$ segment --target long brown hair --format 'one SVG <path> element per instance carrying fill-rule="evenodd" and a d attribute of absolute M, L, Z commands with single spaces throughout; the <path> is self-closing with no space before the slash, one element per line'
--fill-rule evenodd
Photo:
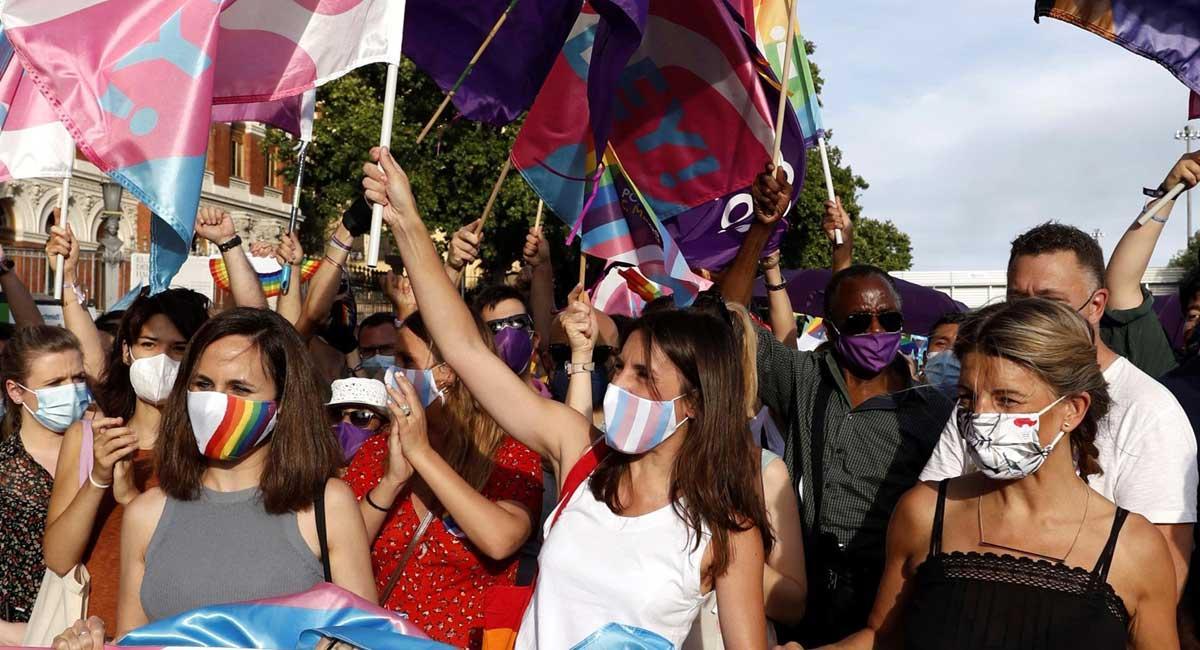
<path fill-rule="evenodd" d="M 446 420 L 445 434 L 446 438 L 442 453 L 444 460 L 469 484 L 477 491 L 484 487 L 491 475 L 494 466 L 493 455 L 506 434 L 489 414 L 480 405 L 462 381 L 457 381 L 445 391 L 445 402 L 442 412 Z M 426 326 L 418 313 L 405 320 L 405 326 L 430 346 L 437 364 L 443 361 L 427 330 Z M 489 350 L 495 353 L 491 332 L 478 316 L 474 316 L 476 327 Z"/>
<path fill-rule="evenodd" d="M 683 377 L 683 393 L 694 411 L 672 470 L 670 497 L 675 511 L 694 532 L 695 548 L 699 549 L 702 528 L 706 526 L 712 534 L 713 562 L 706 577 L 717 578 L 725 573 L 731 560 L 730 533 L 759 527 L 766 550 L 772 548 L 773 536 L 767 517 L 761 485 L 761 461 L 758 449 L 750 441 L 739 349 L 730 325 L 707 313 L 667 310 L 644 317 L 635 323 L 631 333 L 642 332 L 647 367 L 651 362 L 653 348 L 660 350 Z M 623 508 L 618 489 L 635 456 L 610 451 L 591 477 L 592 494 L 618 514 Z"/>
<path fill-rule="evenodd" d="M 1082 478 L 1102 474 L 1095 440 L 1100 422 L 1107 413 L 1111 403 L 1106 381 L 1097 362 L 1093 329 L 1072 308 L 1057 302 L 1039 298 L 1025 298 L 989 306 L 969 316 L 961 325 L 955 344 L 955 355 L 962 359 L 971 352 L 1006 359 L 1030 370 L 1049 386 L 1056 395 L 1075 395 L 1088 393 L 1091 403 L 1079 424 L 1068 434 L 1076 465 Z"/>
<path fill-rule="evenodd" d="M 246 336 L 259 352 L 263 368 L 273 379 L 277 388 L 277 423 L 270 439 L 270 448 L 260 482 L 263 504 L 268 513 L 279 514 L 307 509 L 324 489 L 327 479 L 335 477 L 343 461 L 341 449 L 325 421 L 315 370 L 303 343 L 291 324 L 274 312 L 259 309 L 239 308 L 224 312 L 202 325 L 190 343 L 180 368 L 178 378 L 164 407 L 160 434 L 155 447 L 157 473 L 160 486 L 169 496 L 186 502 L 199 497 L 203 472 L 208 466 L 207 459 L 198 449 L 188 413 L 187 396 L 200 359 L 210 344 L 230 336 Z"/>
<path fill-rule="evenodd" d="M 81 352 L 80 343 L 73 333 L 60 327 L 45 325 L 18 328 L 0 355 L 0 385 L 5 385 L 9 379 L 27 386 L 27 380 L 33 360 L 40 355 L 71 351 Z M 0 441 L 19 431 L 24 413 L 22 406 L 13 402 L 5 388 L 4 393 L 5 412 L 0 428 Z"/>

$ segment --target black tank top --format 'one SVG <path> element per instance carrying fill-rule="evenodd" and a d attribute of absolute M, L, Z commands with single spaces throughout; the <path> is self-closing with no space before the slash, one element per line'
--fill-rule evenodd
<path fill-rule="evenodd" d="M 983 650 L 1085 648 L 1092 650 L 1123 650 L 1127 643 L 1129 616 L 1122 600 L 1106 581 L 1118 535 L 1129 512 L 1117 508 L 1109 538 L 1092 571 L 1028 557 L 972 552 L 942 552 L 941 543 L 947 482 L 940 483 L 928 559 L 917 569 L 913 591 L 905 615 L 905 648 L 928 650 L 973 648 Z"/>

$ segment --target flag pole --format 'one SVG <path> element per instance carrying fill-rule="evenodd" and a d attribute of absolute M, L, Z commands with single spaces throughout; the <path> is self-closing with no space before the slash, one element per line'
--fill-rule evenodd
<path fill-rule="evenodd" d="M 544 207 L 544 203 L 542 199 L 539 199 L 534 228 L 536 230 L 540 230 L 541 226 Z"/>
<path fill-rule="evenodd" d="M 830 201 L 837 201 L 831 175 L 825 138 L 822 134 L 818 139 L 818 143 L 825 183 L 828 197 Z M 834 230 L 835 238 L 835 243 L 839 246 L 844 244 L 844 239 L 840 228 Z"/>
<path fill-rule="evenodd" d="M 390 148 L 394 115 L 399 65 L 395 63 L 388 63 L 384 104 L 379 147 Z M 372 218 L 367 249 L 366 263 L 369 268 L 373 269 L 378 266 L 382 228 L 383 205 L 375 204 L 372 209 Z"/>
<path fill-rule="evenodd" d="M 779 167 L 782 161 L 781 156 L 782 139 L 785 121 L 785 113 L 788 103 L 788 82 L 791 72 L 792 57 L 791 47 L 795 32 L 795 20 L 793 14 L 793 4 L 790 0 L 784 3 L 787 8 L 788 22 L 785 43 L 785 53 L 780 82 L 780 94 L 777 106 L 774 139 L 771 161 L 774 166 Z"/>
<path fill-rule="evenodd" d="M 507 157 L 493 188 L 480 218 L 480 223 L 476 233 L 482 232 L 485 222 L 490 215 L 505 180 L 511 168 L 511 158 Z"/>
<path fill-rule="evenodd" d="M 69 168 L 67 174 L 62 180 L 61 187 L 58 226 L 63 227 L 67 222 L 69 202 L 69 197 L 71 181 L 71 170 Z M 65 261 L 63 254 L 57 254 L 56 261 L 54 283 L 54 291 L 53 296 L 56 301 L 61 301 L 63 294 L 64 284 L 63 269 Z"/>
<path fill-rule="evenodd" d="M 1156 216 L 1167 203 L 1176 199 L 1185 189 L 1184 183 L 1177 183 L 1167 194 L 1158 199 L 1147 208 L 1137 219 L 1138 225 L 1145 225 L 1155 216 Z"/>
<path fill-rule="evenodd" d="M 511 0 L 505 9 L 472 57 L 433 115 L 425 125 L 416 140 L 417 145 L 422 142 L 454 97 L 462 84 L 472 71 L 474 67 L 507 19 L 518 0 Z"/>
<path fill-rule="evenodd" d="M 583 250 L 582 237 L 580 240 L 580 250 L 579 273 L 579 285 L 584 288 L 583 295 L 586 295 L 586 287 L 585 283 L 586 277 L 586 254 Z"/>
<path fill-rule="evenodd" d="M 298 213 L 306 158 L 306 152 L 310 141 L 304 140 L 299 141 L 297 180 L 294 186 L 289 224 L 287 231 L 288 236 L 295 230 Z M 282 269 L 281 286 L 281 293 L 285 295 L 289 294 L 291 277 L 291 263 L 286 259 Z"/>

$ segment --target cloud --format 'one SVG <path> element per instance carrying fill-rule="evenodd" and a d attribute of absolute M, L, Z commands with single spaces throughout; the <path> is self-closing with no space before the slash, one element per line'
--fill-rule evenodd
<path fill-rule="evenodd" d="M 1009 240 L 1029 227 L 1052 218 L 1103 233 L 1102 242 L 1109 253 L 1142 205 L 1141 187 L 1156 185 L 1183 150 L 1171 136 L 1185 118 L 1186 89 L 1164 69 L 1084 31 L 1046 18 L 1037 26 L 1030 19 L 1032 3 L 973 2 L 960 14 L 880 0 L 853 12 L 817 9 L 804 19 L 805 35 L 819 47 L 814 57 L 825 77 L 825 121 L 852 167 L 872 185 L 861 197 L 867 216 L 890 219 L 913 237 L 916 270 L 997 269 L 1005 265 Z M 1162 265 L 1184 243 L 1184 207 L 1178 207 L 1152 262 Z"/>

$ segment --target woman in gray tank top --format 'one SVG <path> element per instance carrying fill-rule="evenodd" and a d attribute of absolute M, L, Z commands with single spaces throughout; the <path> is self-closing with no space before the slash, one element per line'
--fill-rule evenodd
<path fill-rule="evenodd" d="M 341 450 L 324 421 L 314 369 L 294 328 L 276 313 L 254 309 L 233 309 L 213 318 L 197 332 L 181 365 L 179 378 L 165 405 L 160 436 L 155 449 L 159 486 L 139 496 L 127 508 L 123 530 L 118 635 L 146 623 L 206 605 L 272 597 L 303 591 L 325 580 L 373 601 L 377 598 L 369 560 L 367 535 L 352 491 L 335 476 L 341 462 Z"/>

